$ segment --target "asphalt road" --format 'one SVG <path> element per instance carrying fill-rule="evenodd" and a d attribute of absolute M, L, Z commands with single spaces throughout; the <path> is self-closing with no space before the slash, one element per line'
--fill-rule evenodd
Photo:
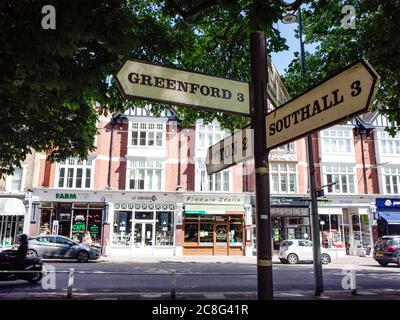
<path fill-rule="evenodd" d="M 100 273 L 92 274 L 75 274 L 74 283 L 74 292 L 81 293 L 168 293 L 171 289 L 171 270 L 175 270 L 178 274 L 176 280 L 176 293 L 202 292 L 215 293 L 225 292 L 230 293 L 257 292 L 256 266 L 252 264 L 228 263 L 211 263 L 175 262 L 153 263 L 117 262 L 100 261 L 83 264 L 65 261 L 45 261 L 55 267 L 57 271 L 68 271 L 71 267 L 78 271 L 95 271 Z M 314 291 L 314 277 L 312 264 L 286 265 L 278 263 L 273 265 L 274 285 L 274 291 Z M 373 289 L 391 289 L 400 290 L 400 268 L 396 266 L 380 267 L 373 262 L 357 266 L 357 288 L 366 290 Z M 0 282 L 0 294 L 15 293 L 30 293 L 48 292 L 65 293 L 68 285 L 68 275 L 65 273 L 56 275 L 56 290 L 44 290 L 40 284 L 32 285 L 22 280 L 11 282 Z M 342 290 L 342 280 L 344 276 L 342 269 L 345 265 L 333 263 L 323 267 L 325 290 Z M 136 275 L 111 275 L 106 272 L 134 273 Z M 226 275 L 239 273 L 241 275 Z"/>

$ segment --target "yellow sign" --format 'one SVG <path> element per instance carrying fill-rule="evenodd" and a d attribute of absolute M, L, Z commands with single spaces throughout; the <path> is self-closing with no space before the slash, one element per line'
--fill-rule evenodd
<path fill-rule="evenodd" d="M 116 76 L 117 83 L 124 98 L 139 98 L 147 100 L 152 100 L 166 103 L 194 107 L 199 107 L 218 111 L 249 115 L 249 83 L 222 78 L 210 76 L 203 74 L 181 70 L 133 60 L 127 60 L 121 67 Z"/>
<path fill-rule="evenodd" d="M 287 102 L 278 108 L 267 114 L 266 119 L 266 133 L 267 149 L 271 149 L 302 137 L 314 131 L 323 129 L 346 119 L 350 119 L 358 114 L 367 112 L 374 98 L 379 76 L 375 71 L 365 60 L 361 60 L 322 82 L 309 90 L 305 93 Z"/>

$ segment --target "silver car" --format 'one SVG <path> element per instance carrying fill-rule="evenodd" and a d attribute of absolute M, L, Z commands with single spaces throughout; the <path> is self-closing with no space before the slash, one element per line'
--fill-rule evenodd
<path fill-rule="evenodd" d="M 78 262 L 87 262 L 91 259 L 94 260 L 99 258 L 101 254 L 99 249 L 82 244 L 80 244 L 66 237 L 57 235 L 41 235 L 28 238 L 28 251 L 27 255 L 31 256 L 54 259 L 77 259 Z"/>
<path fill-rule="evenodd" d="M 289 240 L 284 240 L 281 244 L 278 254 L 280 261 L 285 264 L 287 263 L 291 264 L 295 264 L 301 261 L 313 261 L 313 252 L 312 248 L 313 248 L 312 242 L 306 239 L 293 239 Z M 331 262 L 331 256 L 325 248 L 321 248 L 321 260 L 322 264 L 327 264 Z"/>

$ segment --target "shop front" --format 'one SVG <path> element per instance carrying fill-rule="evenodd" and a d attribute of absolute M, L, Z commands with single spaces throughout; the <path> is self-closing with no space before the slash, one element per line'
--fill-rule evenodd
<path fill-rule="evenodd" d="M 18 235 L 24 233 L 24 227 L 25 219 L 27 212 L 24 204 L 22 200 L 18 198 L 0 198 L 0 248 L 8 248 L 17 243 Z"/>
<path fill-rule="evenodd" d="M 105 195 L 101 195 L 96 192 L 82 192 L 70 190 L 66 191 L 47 189 L 37 189 L 33 191 L 39 200 L 38 208 L 39 210 L 39 216 L 38 221 L 32 221 L 36 224 L 34 228 L 35 234 L 46 234 L 61 235 L 70 238 L 78 243 L 82 243 L 86 233 L 89 233 L 92 241 L 91 244 L 98 247 L 104 247 L 104 228 L 107 222 L 104 220 L 106 207 Z"/>
<path fill-rule="evenodd" d="M 246 239 L 246 234 L 251 235 L 247 232 L 246 223 L 245 196 L 241 195 L 231 195 L 217 194 L 211 195 L 191 194 L 185 195 L 183 200 L 184 206 L 183 229 L 184 238 L 183 245 L 183 255 L 246 255 L 246 246 L 251 247 L 251 239 Z"/>
<path fill-rule="evenodd" d="M 380 237 L 386 235 L 400 235 L 400 198 L 396 199 L 392 198 L 377 198 L 376 201 L 376 210 L 378 226 L 378 236 Z"/>

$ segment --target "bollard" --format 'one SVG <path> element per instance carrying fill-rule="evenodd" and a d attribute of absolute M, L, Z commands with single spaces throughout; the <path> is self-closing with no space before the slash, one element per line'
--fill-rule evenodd
<path fill-rule="evenodd" d="M 176 272 L 177 271 L 173 270 L 171 272 L 171 281 L 172 279 L 171 288 L 171 299 L 175 299 L 176 297 Z"/>
<path fill-rule="evenodd" d="M 356 276 L 356 272 L 355 269 L 352 269 L 350 275 L 350 283 L 351 293 L 353 296 L 357 294 Z"/>
<path fill-rule="evenodd" d="M 72 298 L 73 285 L 74 281 L 74 268 L 70 268 L 69 271 L 68 286 L 67 293 L 67 297 L 68 299 Z"/>

